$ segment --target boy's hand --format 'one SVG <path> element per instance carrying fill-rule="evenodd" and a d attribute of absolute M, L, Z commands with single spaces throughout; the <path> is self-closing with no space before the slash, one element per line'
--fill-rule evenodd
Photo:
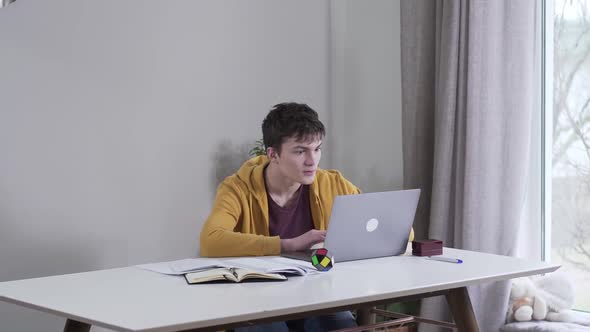
<path fill-rule="evenodd" d="M 295 238 L 289 239 L 281 239 L 281 252 L 294 251 L 298 251 L 310 249 L 314 245 L 321 242 L 324 242 L 326 234 L 326 230 L 317 230 L 313 229 Z"/>

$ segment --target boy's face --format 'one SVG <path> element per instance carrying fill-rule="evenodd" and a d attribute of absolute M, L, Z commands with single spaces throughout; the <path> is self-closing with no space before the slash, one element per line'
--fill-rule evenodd
<path fill-rule="evenodd" d="M 299 141 L 292 137 L 282 143 L 280 155 L 272 147 L 269 152 L 269 156 L 272 162 L 276 164 L 281 174 L 285 176 L 288 180 L 302 184 L 307 185 L 311 184 L 314 180 L 316 171 L 321 157 L 321 146 L 322 142 L 320 137 L 316 137 Z"/>

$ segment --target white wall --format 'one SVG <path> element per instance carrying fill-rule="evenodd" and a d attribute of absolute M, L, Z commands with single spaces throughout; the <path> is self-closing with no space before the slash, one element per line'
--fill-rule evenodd
<path fill-rule="evenodd" d="M 272 0 L 229 1 L 79 0 L 20 0 L 0 11 L 0 281 L 98 269 L 191 256 L 197 253 L 199 228 L 209 212 L 217 180 L 246 158 L 247 145 L 261 136 L 261 120 L 273 104 L 288 100 L 307 102 L 327 121 L 328 87 L 328 3 L 316 0 L 279 2 Z M 0 331 L 57 331 L 63 329 L 62 319 L 0 302 Z"/>
<path fill-rule="evenodd" d="M 63 0 L 20 0 L 0 11 L 0 281 L 92 270 L 196 255 L 199 230 L 210 208 L 217 182 L 241 164 L 251 143 L 260 136 L 260 122 L 272 104 L 288 100 L 306 102 L 317 110 L 329 130 L 321 166 L 339 168 L 365 191 L 402 188 L 400 72 L 399 63 L 399 1 L 379 0 L 366 1 L 184 0 L 169 1 L 139 0 L 116 1 Z M 63 319 L 0 302 L 0 331 L 37 331 L 62 330 Z"/>
<path fill-rule="evenodd" d="M 364 191 L 383 191 L 403 188 L 403 172 L 401 116 L 400 13 L 400 1 L 382 0 L 361 1 L 353 0 L 332 0 L 332 60 L 331 69 L 332 91 L 331 101 L 332 115 L 332 129 L 327 146 L 331 150 L 333 164 L 342 170 L 344 174 Z"/>

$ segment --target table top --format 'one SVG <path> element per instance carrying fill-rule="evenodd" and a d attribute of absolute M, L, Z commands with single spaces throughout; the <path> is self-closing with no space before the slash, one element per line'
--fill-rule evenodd
<path fill-rule="evenodd" d="M 426 293 L 500 280 L 555 271 L 560 265 L 448 248 L 444 248 L 444 256 L 462 259 L 463 263 L 459 264 L 429 260 L 423 257 L 399 256 L 338 263 L 328 272 L 301 277 L 290 277 L 288 281 L 276 282 L 206 284 L 187 285 L 183 277 L 164 275 L 134 267 L 129 267 L 47 277 L 4 282 L 0 282 L 0 300 L 87 323 L 121 331 L 140 331 L 167 332 L 226 324 L 375 301 Z"/>

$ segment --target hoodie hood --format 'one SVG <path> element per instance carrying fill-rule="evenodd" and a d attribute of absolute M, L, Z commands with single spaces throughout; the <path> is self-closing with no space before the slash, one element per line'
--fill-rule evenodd
<path fill-rule="evenodd" d="M 250 193 L 254 195 L 258 200 L 266 199 L 266 191 L 264 179 L 264 168 L 269 164 L 269 159 L 265 155 L 261 155 L 252 158 L 246 161 L 240 168 L 237 173 L 237 177 L 243 182 L 245 183 Z"/>
<path fill-rule="evenodd" d="M 237 177 L 246 184 L 251 194 L 255 196 L 257 200 L 266 202 L 266 190 L 264 176 L 264 169 L 270 162 L 267 156 L 261 155 L 252 158 L 246 161 L 240 168 L 237 173 Z M 310 194 L 314 197 L 318 196 L 319 191 L 317 178 L 322 175 L 322 170 L 318 167 L 315 179 L 310 186 Z"/>

